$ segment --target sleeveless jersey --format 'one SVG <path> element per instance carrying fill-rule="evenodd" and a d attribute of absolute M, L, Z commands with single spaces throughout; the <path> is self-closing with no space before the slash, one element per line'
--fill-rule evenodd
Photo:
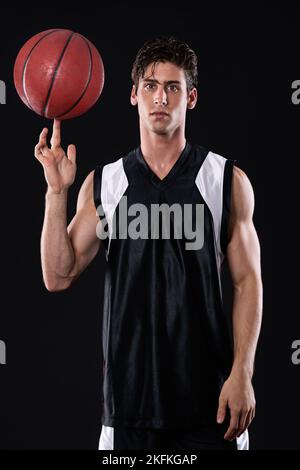
<path fill-rule="evenodd" d="M 227 246 L 233 164 L 235 160 L 227 159 L 200 146 L 187 141 L 184 149 L 166 177 L 161 180 L 149 167 L 139 147 L 113 163 L 96 166 L 94 174 L 94 201 L 100 220 L 97 228 L 102 234 L 106 255 L 106 267 L 104 291 L 103 330 L 103 390 L 102 425 L 111 427 L 120 426 L 151 428 L 196 428 L 203 424 L 215 422 L 220 390 L 231 369 L 233 353 L 229 324 L 222 302 L 221 269 Z M 153 222 L 156 213 L 160 216 Z M 167 211 L 159 211 L 163 206 Z M 189 223 L 189 230 L 184 230 Z"/>

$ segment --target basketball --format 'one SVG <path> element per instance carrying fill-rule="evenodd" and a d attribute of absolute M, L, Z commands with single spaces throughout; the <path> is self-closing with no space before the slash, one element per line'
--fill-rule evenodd
<path fill-rule="evenodd" d="M 38 33 L 27 41 L 20 50 L 15 61 L 14 70 L 14 82 L 17 92 L 21 99 L 32 111 L 46 118 L 64 120 L 80 116 L 88 111 L 96 102 L 100 96 L 104 83 L 104 68 L 101 56 L 96 47 L 86 38 L 80 34 L 66 29 L 52 29 Z"/>

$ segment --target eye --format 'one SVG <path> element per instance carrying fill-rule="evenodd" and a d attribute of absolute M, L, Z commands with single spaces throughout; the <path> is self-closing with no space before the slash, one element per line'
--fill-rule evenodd
<path fill-rule="evenodd" d="M 170 84 L 168 88 L 172 91 L 175 92 L 177 92 L 179 90 L 177 86 L 178 85 L 172 84 L 171 85 Z"/>
<path fill-rule="evenodd" d="M 148 84 L 145 84 L 144 88 L 146 89 L 144 90 L 150 90 L 154 89 L 154 84 L 150 83 L 146 83 Z"/>

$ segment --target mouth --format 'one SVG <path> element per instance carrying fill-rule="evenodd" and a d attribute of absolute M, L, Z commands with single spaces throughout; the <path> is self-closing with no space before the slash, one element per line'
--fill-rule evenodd
<path fill-rule="evenodd" d="M 162 112 L 154 112 L 150 114 L 151 116 L 160 117 L 160 118 L 164 117 L 168 117 L 169 115 L 169 114 Z"/>

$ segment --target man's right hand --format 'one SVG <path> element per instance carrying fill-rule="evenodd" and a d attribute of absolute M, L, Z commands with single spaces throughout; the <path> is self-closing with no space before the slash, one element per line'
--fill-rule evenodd
<path fill-rule="evenodd" d="M 53 128 L 53 132 L 51 140 L 51 150 L 47 144 L 47 139 L 48 129 L 44 128 L 40 135 L 39 141 L 35 148 L 35 156 L 42 165 L 44 169 L 45 178 L 48 185 L 48 191 L 54 193 L 58 194 L 63 192 L 72 185 L 75 179 L 76 171 L 76 149 L 75 145 L 69 145 L 67 151 L 67 156 L 61 145 L 61 138 L 60 121 L 54 118 Z"/>

